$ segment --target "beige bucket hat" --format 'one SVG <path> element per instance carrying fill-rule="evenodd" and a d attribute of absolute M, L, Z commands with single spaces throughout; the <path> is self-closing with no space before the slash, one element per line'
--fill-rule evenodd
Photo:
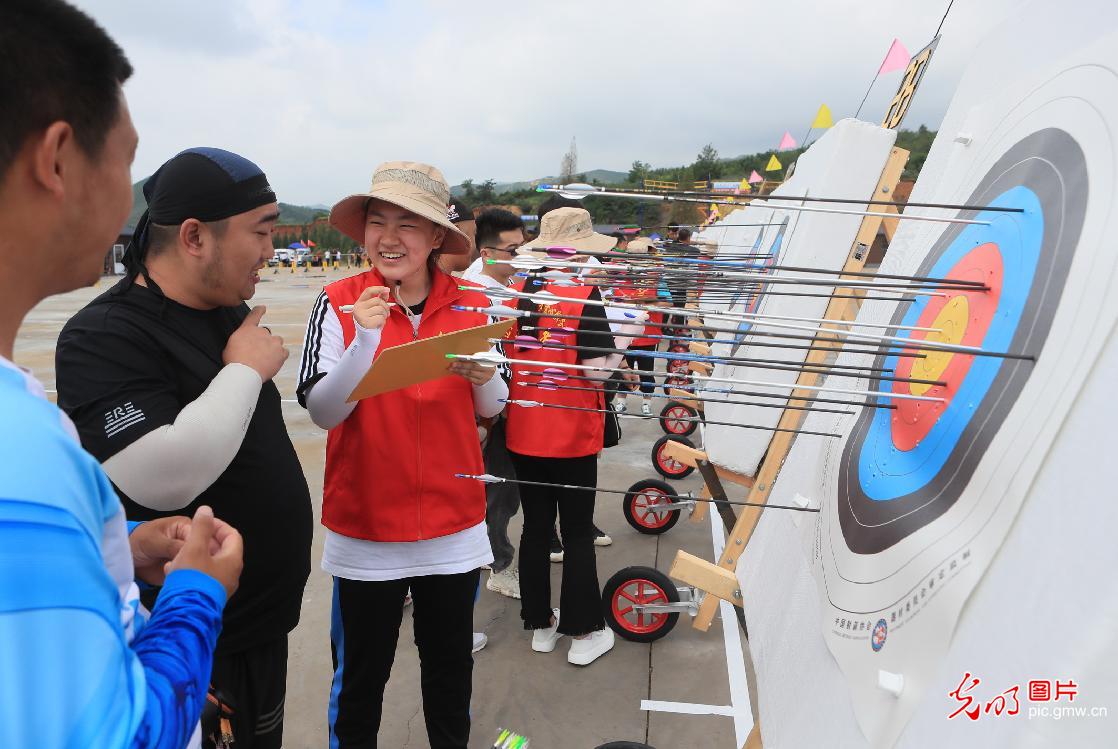
<path fill-rule="evenodd" d="M 546 254 L 547 248 L 562 247 L 587 252 L 605 252 L 615 247 L 617 240 L 612 237 L 594 232 L 591 216 L 586 209 L 571 207 L 563 207 L 551 211 L 545 214 L 540 223 L 540 234 L 536 239 L 518 248 L 518 253 L 535 255 Z"/>
<path fill-rule="evenodd" d="M 450 192 L 448 182 L 436 167 L 417 162 L 395 161 L 380 164 L 373 173 L 369 192 L 348 196 L 334 205 L 330 214 L 331 225 L 364 246 L 367 205 L 371 198 L 383 200 L 429 220 L 448 230 L 442 245 L 434 249 L 450 254 L 467 254 L 472 248 L 471 240 L 448 219 Z"/>
<path fill-rule="evenodd" d="M 625 250 L 625 254 L 648 254 L 653 247 L 651 239 L 641 237 L 631 240 L 628 244 Z"/>

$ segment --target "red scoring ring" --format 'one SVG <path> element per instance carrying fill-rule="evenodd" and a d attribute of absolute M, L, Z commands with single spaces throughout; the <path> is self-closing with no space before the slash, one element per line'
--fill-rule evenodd
<path fill-rule="evenodd" d="M 950 291 L 947 297 L 933 297 L 914 324 L 918 327 L 932 327 L 943 308 L 955 298 L 964 296 L 968 304 L 967 327 L 958 345 L 980 347 L 995 315 L 1002 290 L 1004 270 L 1001 255 L 997 245 L 991 242 L 978 246 L 961 258 L 945 277 L 954 280 L 983 281 L 989 291 Z M 953 354 L 945 369 L 936 378 L 921 377 L 945 382 L 947 386 L 933 385 L 922 395 L 943 398 L 944 402 L 898 400 L 891 421 L 891 435 L 894 446 L 901 451 L 911 451 L 926 437 L 958 391 L 974 360 L 973 355 Z M 913 369 L 918 359 L 906 356 L 897 363 L 895 375 L 902 378 L 913 377 Z M 913 393 L 912 383 L 897 383 L 894 387 L 898 393 Z M 929 333 L 912 331 L 911 340 L 925 340 Z"/>

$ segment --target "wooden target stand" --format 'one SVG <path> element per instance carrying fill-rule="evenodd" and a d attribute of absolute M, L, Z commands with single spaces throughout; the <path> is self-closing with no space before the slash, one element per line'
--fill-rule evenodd
<path fill-rule="evenodd" d="M 713 499 L 729 530 L 726 546 L 716 565 L 682 550 L 678 551 L 669 571 L 670 576 L 705 594 L 692 623 L 693 628 L 703 631 L 709 630 L 722 599 L 744 609 L 743 595 L 735 572 L 764 507 L 746 507 L 735 517 L 731 506 L 716 502 L 726 496 L 721 483 L 725 481 L 747 488 L 747 502 L 762 504 L 766 502 L 796 435 L 791 431 L 775 432 L 755 476 L 749 476 L 711 464 L 705 451 L 672 442 L 664 447 L 664 455 L 698 469 L 705 479 L 700 498 Z M 874 240 L 884 224 L 887 239 L 891 239 L 899 220 L 865 215 L 840 274 L 862 271 Z M 882 199 L 892 195 L 910 155 L 907 150 L 893 147 L 871 199 Z M 819 332 L 805 358 L 805 366 L 822 365 L 843 347 L 844 338 Z M 854 298 L 831 298 L 823 316 L 827 319 L 854 321 L 862 300 Z M 822 376 L 816 372 L 801 372 L 786 405 L 808 405 L 809 392 L 798 388 L 818 385 Z M 798 429 L 807 412 L 785 408 L 779 420 L 778 429 Z M 673 389 L 672 393 L 681 402 L 701 411 L 702 404 L 685 391 Z M 759 723 L 755 723 L 743 749 L 761 749 Z M 693 523 L 705 521 L 710 502 L 697 502 L 690 519 Z M 864 297 L 865 290 L 836 288 L 832 293 Z M 695 353 L 710 354 L 709 344 L 693 342 L 690 349 Z M 691 365 L 692 371 L 709 374 L 711 365 L 696 362 Z M 891 206 L 879 212 L 896 212 L 896 208 Z"/>

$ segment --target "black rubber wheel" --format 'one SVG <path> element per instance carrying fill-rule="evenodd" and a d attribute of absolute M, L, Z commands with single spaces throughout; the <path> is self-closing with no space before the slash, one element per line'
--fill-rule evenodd
<path fill-rule="evenodd" d="M 689 370 L 690 361 L 685 359 L 671 359 L 667 361 L 666 370 L 673 374 L 687 374 Z"/>
<path fill-rule="evenodd" d="M 661 454 L 668 442 L 677 442 L 693 448 L 693 443 L 686 438 L 674 435 L 667 435 L 657 440 L 654 444 L 651 453 L 652 462 L 656 471 L 666 478 L 671 479 L 681 479 L 689 475 L 696 469 L 692 466 L 688 466 Z"/>
<path fill-rule="evenodd" d="M 671 485 L 657 479 L 646 479 L 637 482 L 630 487 L 624 496 L 622 509 L 626 520 L 631 526 L 642 534 L 655 535 L 664 533 L 677 523 L 681 514 L 679 509 L 657 510 L 656 505 L 677 501 L 666 498 L 678 494 Z"/>
<path fill-rule="evenodd" d="M 689 391 L 694 389 L 694 382 L 690 377 L 686 377 L 676 373 L 670 373 L 664 380 L 664 388 L 665 394 L 669 394 L 672 389 L 688 390 Z"/>
<path fill-rule="evenodd" d="M 659 422 L 662 429 L 667 435 L 688 436 L 697 431 L 699 414 L 695 409 L 688 405 L 675 401 L 669 401 L 660 413 Z"/>
<path fill-rule="evenodd" d="M 608 625 L 622 638 L 634 642 L 649 643 L 664 637 L 677 623 L 680 612 L 646 613 L 633 611 L 633 604 L 658 604 L 675 603 L 679 601 L 678 591 L 673 580 L 652 567 L 634 566 L 620 570 L 607 581 L 603 589 L 602 599 L 605 618 Z"/>

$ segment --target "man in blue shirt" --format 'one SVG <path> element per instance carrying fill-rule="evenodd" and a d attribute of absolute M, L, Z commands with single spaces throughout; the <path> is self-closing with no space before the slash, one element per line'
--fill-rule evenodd
<path fill-rule="evenodd" d="M 241 536 L 204 506 L 191 518 L 171 517 L 136 525 L 129 534 L 119 500 L 95 459 L 81 449 L 71 422 L 46 400 L 39 382 L 12 363 L 14 340 L 23 317 L 45 297 L 89 285 L 98 279 L 104 254 L 125 222 L 131 206 L 131 163 L 138 140 L 120 87 L 132 71 L 120 48 L 88 17 L 60 0 L 7 0 L 0 11 L 0 202 L 0 747 L 182 747 L 195 742 L 224 604 L 236 588 L 242 564 Z M 140 605 L 134 576 L 163 588 L 150 619 Z"/>

